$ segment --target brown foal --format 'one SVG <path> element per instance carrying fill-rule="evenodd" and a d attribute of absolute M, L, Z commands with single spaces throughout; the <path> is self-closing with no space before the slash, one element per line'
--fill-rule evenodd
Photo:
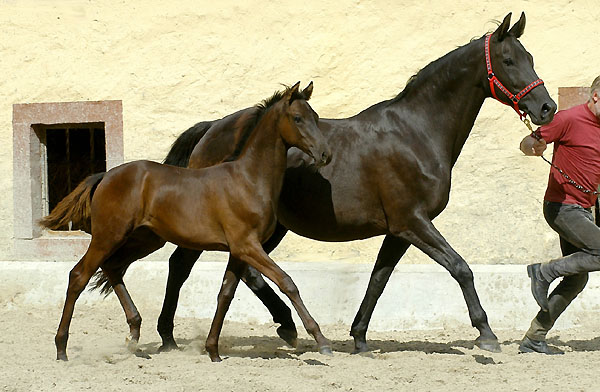
<path fill-rule="evenodd" d="M 67 360 L 66 348 L 69 328 L 76 300 L 99 267 L 106 274 L 125 311 L 131 330 L 131 342 L 138 343 L 141 320 L 121 278 L 128 265 L 136 260 L 135 256 L 114 257 L 123 253 L 123 247 L 134 249 L 137 237 L 151 235 L 189 249 L 230 251 L 231 255 L 224 278 L 238 280 L 249 264 L 275 283 L 290 298 L 308 333 L 314 337 L 321 353 L 331 353 L 330 344 L 302 302 L 297 288 L 290 277 L 264 252 L 261 244 L 271 236 L 275 227 L 277 206 L 287 162 L 287 150 L 293 145 L 310 155 L 320 167 L 331 160 L 330 150 L 317 125 L 318 117 L 307 102 L 312 91 L 312 85 L 299 93 L 298 84 L 278 93 L 258 106 L 255 115 L 246 117 L 237 122 L 236 126 L 251 129 L 246 140 L 237 141 L 243 146 L 238 159 L 203 169 L 187 169 L 146 161 L 136 161 L 119 166 L 102 175 L 94 175 L 87 178 L 46 217 L 40 223 L 49 228 L 64 222 L 90 219 L 92 238 L 87 252 L 71 271 L 64 309 L 55 339 L 58 360 Z M 206 345 L 211 360 L 220 361 L 217 343 L 224 315 L 234 293 L 220 291 L 217 310 Z"/>

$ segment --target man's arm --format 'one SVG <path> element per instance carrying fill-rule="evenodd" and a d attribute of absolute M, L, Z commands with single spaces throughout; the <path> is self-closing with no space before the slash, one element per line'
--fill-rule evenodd
<path fill-rule="evenodd" d="M 541 156 L 546 149 L 547 145 L 544 139 L 540 138 L 538 141 L 535 137 L 531 135 L 526 135 L 528 136 L 524 137 L 520 144 L 520 149 L 525 155 L 530 156 Z"/>

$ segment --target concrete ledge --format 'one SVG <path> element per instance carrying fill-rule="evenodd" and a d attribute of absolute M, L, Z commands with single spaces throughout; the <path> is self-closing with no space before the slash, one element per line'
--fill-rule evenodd
<path fill-rule="evenodd" d="M 470 322 L 462 294 L 458 285 L 442 267 L 435 265 L 398 265 L 375 309 L 370 330 L 432 329 L 461 326 L 470 327 Z M 280 266 L 291 275 L 298 286 L 306 305 L 320 325 L 339 324 L 350 326 L 364 294 L 372 268 L 372 264 L 355 264 L 340 262 L 320 262 L 304 263 L 282 262 Z M 496 265 L 492 266 L 474 265 L 475 286 L 493 329 L 526 329 L 538 309 L 530 293 L 529 281 L 523 265 Z M 59 313 L 63 303 L 69 272 L 74 263 L 58 262 L 7 262 L 0 262 L 0 309 L 24 306 L 56 306 Z M 225 267 L 223 262 L 199 261 L 183 288 L 177 315 L 201 318 L 212 318 L 216 304 L 216 298 Z M 139 262 L 131 267 L 124 280 L 145 321 L 154 324 L 161 308 L 168 269 L 167 261 L 155 262 Z M 595 274 L 591 274 L 588 286 L 557 323 L 556 329 L 567 328 L 596 321 L 600 315 L 600 278 Z M 270 316 L 262 305 L 242 283 L 241 283 L 228 315 L 229 320 L 263 323 L 271 322 Z M 96 304 L 103 301 L 114 302 L 116 316 L 122 312 L 114 294 L 104 300 L 100 293 L 85 291 L 77 303 Z M 300 326 L 300 321 L 293 313 Z"/>

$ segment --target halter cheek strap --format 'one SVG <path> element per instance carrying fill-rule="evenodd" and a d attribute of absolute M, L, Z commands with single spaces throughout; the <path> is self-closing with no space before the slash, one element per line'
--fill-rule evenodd
<path fill-rule="evenodd" d="M 519 92 L 513 95 L 498 79 L 493 72 L 492 68 L 490 52 L 490 45 L 491 35 L 487 35 L 485 39 L 485 57 L 488 77 L 491 93 L 494 98 L 505 105 L 511 106 L 510 104 L 500 100 L 495 91 L 496 87 L 506 95 L 512 103 L 513 108 L 519 116 L 521 120 L 524 120 L 527 114 L 519 108 L 519 101 L 534 88 L 544 84 L 543 80 L 538 79 L 531 83 Z"/>

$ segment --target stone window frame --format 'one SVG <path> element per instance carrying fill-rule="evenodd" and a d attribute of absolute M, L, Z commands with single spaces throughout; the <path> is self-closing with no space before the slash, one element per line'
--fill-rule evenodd
<path fill-rule="evenodd" d="M 82 232 L 66 232 L 45 230 L 38 226 L 37 222 L 44 214 L 43 196 L 45 192 L 42 188 L 43 171 L 45 167 L 45 146 L 34 130 L 34 125 L 38 124 L 49 125 L 54 124 L 105 123 L 106 163 L 107 170 L 123 163 L 124 159 L 123 138 L 123 118 L 122 101 L 118 100 L 96 101 L 13 104 L 13 205 L 14 227 L 14 254 L 17 259 L 71 259 L 80 257 L 86 250 L 89 243 L 90 236 Z"/>

